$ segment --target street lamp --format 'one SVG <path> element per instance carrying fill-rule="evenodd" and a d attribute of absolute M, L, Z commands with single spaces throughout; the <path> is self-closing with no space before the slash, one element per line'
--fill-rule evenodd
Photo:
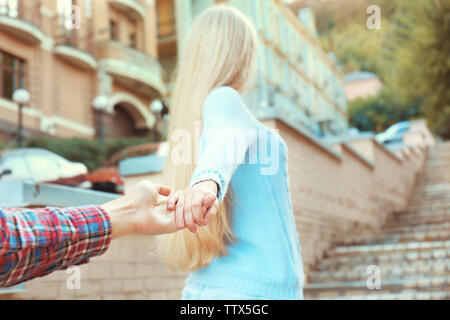
<path fill-rule="evenodd" d="M 24 147 L 23 122 L 23 107 L 29 103 L 30 101 L 30 93 L 25 89 L 17 89 L 13 94 L 13 101 L 18 104 L 19 108 L 18 132 L 18 142 L 20 147 L 22 148 Z"/>
<path fill-rule="evenodd" d="M 106 109 L 108 105 L 108 99 L 105 95 L 101 95 L 96 97 L 93 101 L 93 106 L 94 110 L 98 111 L 98 122 L 97 126 L 98 132 L 98 137 L 102 145 L 104 145 L 105 136 L 104 134 L 104 130 L 103 115 L 106 111 Z"/>
<path fill-rule="evenodd" d="M 156 118 L 153 130 L 154 131 L 156 135 L 158 140 L 160 140 L 161 136 L 160 132 L 158 130 L 158 123 L 161 117 L 163 109 L 164 109 L 164 105 L 162 101 L 157 99 L 157 100 L 152 101 L 151 105 L 150 106 L 151 110 L 154 114 Z"/>
<path fill-rule="evenodd" d="M 163 101 L 158 100 L 154 100 L 151 104 L 151 110 L 156 114 L 161 114 L 162 110 L 163 110 L 164 106 L 162 102 Z"/>

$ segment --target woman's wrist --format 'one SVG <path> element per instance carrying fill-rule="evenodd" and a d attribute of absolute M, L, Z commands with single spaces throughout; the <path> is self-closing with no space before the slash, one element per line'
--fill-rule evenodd
<path fill-rule="evenodd" d="M 198 188 L 211 193 L 215 195 L 216 197 L 218 194 L 218 188 L 219 190 L 217 183 L 213 180 L 204 180 L 206 181 L 202 181 L 194 185 L 193 188 Z"/>

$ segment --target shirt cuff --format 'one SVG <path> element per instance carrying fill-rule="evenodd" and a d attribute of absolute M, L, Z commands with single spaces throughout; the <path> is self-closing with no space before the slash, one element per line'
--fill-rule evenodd
<path fill-rule="evenodd" d="M 219 203 L 223 203 L 222 202 L 226 194 L 227 189 L 228 185 L 225 180 L 224 177 L 219 171 L 215 170 L 207 169 L 209 170 L 204 170 L 194 174 L 191 180 L 190 185 L 191 187 L 196 184 L 203 181 L 211 180 L 216 182 L 218 186 L 218 192 L 217 196 Z"/>
<path fill-rule="evenodd" d="M 70 209 L 71 217 L 75 220 L 75 225 L 78 230 L 77 236 L 78 240 L 73 243 L 73 258 L 80 257 L 79 261 L 73 261 L 74 264 L 83 264 L 88 262 L 90 258 L 101 255 L 107 251 L 111 243 L 112 225 L 109 215 L 101 207 L 93 206 Z"/>

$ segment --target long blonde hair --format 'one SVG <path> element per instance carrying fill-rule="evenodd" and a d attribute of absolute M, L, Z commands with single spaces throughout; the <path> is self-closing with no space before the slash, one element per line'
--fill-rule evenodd
<path fill-rule="evenodd" d="M 169 127 L 169 140 L 175 130 L 184 129 L 190 133 L 192 147 L 198 138 L 194 136 L 195 123 L 202 120 L 202 107 L 207 96 L 213 89 L 223 86 L 229 86 L 240 92 L 244 91 L 256 67 L 257 53 L 257 38 L 256 33 L 252 25 L 240 11 L 224 5 L 220 5 L 209 9 L 197 17 L 179 55 L 174 89 L 171 104 L 171 115 Z M 170 235 L 159 237 L 160 252 L 164 261 L 171 267 L 182 270 L 195 270 L 209 264 L 214 257 L 226 254 L 226 244 L 234 240 L 227 211 L 230 195 L 227 194 L 216 218 L 206 227 L 199 228 L 197 232 L 193 234 L 186 230 Z M 192 151 L 190 164 L 174 164 L 171 158 L 172 151 L 169 156 L 164 169 L 164 182 L 174 190 L 182 190 L 188 186 L 195 167 L 195 155 Z"/>

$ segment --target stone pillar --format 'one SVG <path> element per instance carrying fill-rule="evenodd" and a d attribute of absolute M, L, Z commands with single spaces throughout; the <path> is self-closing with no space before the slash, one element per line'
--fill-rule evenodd
<path fill-rule="evenodd" d="M 144 51 L 149 55 L 153 57 L 157 57 L 158 34 L 157 32 L 158 28 L 157 21 L 157 15 L 156 6 L 154 1 L 148 1 L 147 3 L 146 14 L 147 16 L 143 24 L 143 30 L 139 29 L 142 33 L 144 38 Z"/>
<path fill-rule="evenodd" d="M 96 0 L 92 2 L 92 11 L 93 17 L 92 21 L 93 23 L 94 41 L 96 42 L 101 41 L 105 41 L 109 40 L 109 9 L 108 5 L 107 0 Z"/>

